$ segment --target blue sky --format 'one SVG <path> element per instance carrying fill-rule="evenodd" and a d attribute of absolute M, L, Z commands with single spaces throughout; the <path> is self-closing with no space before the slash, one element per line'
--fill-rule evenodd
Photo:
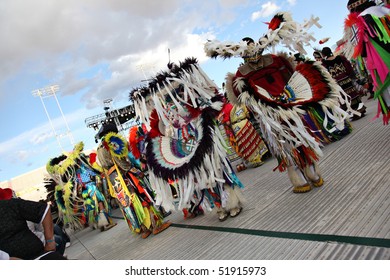
<path fill-rule="evenodd" d="M 166 0 L 162 1 L 146 0 L 70 0 L 66 1 L 22 0 L 2 0 L 0 7 L 0 78 L 0 182 L 44 166 L 49 159 L 62 153 L 54 135 L 40 99 L 32 95 L 32 91 L 52 85 L 59 85 L 57 97 L 75 142 L 84 141 L 86 150 L 97 148 L 94 139 L 95 131 L 85 126 L 86 118 L 103 112 L 103 100 L 113 98 L 113 106 L 117 108 L 128 105 L 128 92 L 141 85 L 141 80 L 151 76 L 161 70 L 166 70 L 169 48 L 171 62 L 178 62 L 189 56 L 198 58 L 204 70 L 217 84 L 221 85 L 227 72 L 234 72 L 241 60 L 237 58 L 229 60 L 212 60 L 205 57 L 203 45 L 207 39 L 238 42 L 242 38 L 247 36 L 257 39 L 266 32 L 266 24 L 277 11 L 290 11 L 295 21 L 301 22 L 313 15 L 319 17 L 322 28 L 313 27 L 312 31 L 317 40 L 312 47 L 324 47 L 317 42 L 322 38 L 331 37 L 325 46 L 332 47 L 342 36 L 343 22 L 348 12 L 346 8 L 347 0 L 314 1 L 310 0 L 247 1 L 243 0 Z M 45 98 L 45 105 L 57 131 L 64 131 L 65 126 L 54 98 Z M 71 150 L 73 146 L 68 138 L 62 138 L 61 143 L 65 150 Z M 313 48 L 305 47 L 310 58 Z"/>

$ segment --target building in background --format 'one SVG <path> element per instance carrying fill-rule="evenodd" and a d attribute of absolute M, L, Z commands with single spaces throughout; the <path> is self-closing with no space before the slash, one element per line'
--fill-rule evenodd
<path fill-rule="evenodd" d="M 21 198 L 28 200 L 38 201 L 42 199 L 46 199 L 47 194 L 44 185 L 44 179 L 47 174 L 46 167 L 44 166 L 24 174 L 15 177 L 7 181 L 0 182 L 0 188 L 10 188 L 15 191 L 16 195 Z"/>

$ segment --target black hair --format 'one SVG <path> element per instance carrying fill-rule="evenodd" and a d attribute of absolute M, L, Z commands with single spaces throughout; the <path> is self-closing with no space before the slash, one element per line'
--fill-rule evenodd
<path fill-rule="evenodd" d="M 295 53 L 297 54 L 294 54 L 295 59 L 293 59 L 297 62 L 303 62 L 305 61 L 305 57 L 299 53 Z"/>
<path fill-rule="evenodd" d="M 118 129 L 115 123 L 110 122 L 102 126 L 98 132 L 95 136 L 95 142 L 99 139 L 103 137 L 110 132 L 118 133 Z"/>
<path fill-rule="evenodd" d="M 248 46 L 250 43 L 254 43 L 254 40 L 252 38 L 248 37 L 245 37 L 241 40 L 247 42 Z"/>
<path fill-rule="evenodd" d="M 322 58 L 321 52 L 317 51 L 314 51 L 313 53 L 313 57 L 316 58 Z"/>
<path fill-rule="evenodd" d="M 332 50 L 328 47 L 324 47 L 321 52 L 323 57 L 326 58 L 331 57 L 329 56 L 333 56 L 333 54 Z"/>

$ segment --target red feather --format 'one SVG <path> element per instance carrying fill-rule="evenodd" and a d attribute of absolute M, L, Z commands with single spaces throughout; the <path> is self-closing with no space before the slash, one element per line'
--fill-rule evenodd
<path fill-rule="evenodd" d="M 136 126 L 134 126 L 130 129 L 129 134 L 129 142 L 130 150 L 136 159 L 139 159 L 141 155 L 137 145 L 141 139 L 138 136 L 138 127 Z"/>
<path fill-rule="evenodd" d="M 319 71 L 315 70 L 316 66 L 311 64 L 304 63 L 297 66 L 296 71 L 300 72 L 307 80 L 311 88 L 312 92 L 312 100 L 310 101 L 319 101 L 325 98 L 328 93 L 329 93 L 330 89 L 324 78 Z"/>
<path fill-rule="evenodd" d="M 150 126 L 151 128 L 148 135 L 149 135 L 149 137 L 153 138 L 157 137 L 162 136 L 162 135 L 159 129 L 159 121 L 160 121 L 158 117 L 157 111 L 154 109 L 151 114 L 150 119 Z"/>
<path fill-rule="evenodd" d="M 319 44 L 323 44 L 327 42 L 327 40 L 328 42 L 330 38 L 328 37 L 324 38 L 319 41 Z"/>
<path fill-rule="evenodd" d="M 89 156 L 89 163 L 92 165 L 96 162 L 97 154 L 95 153 L 91 153 Z"/>
<path fill-rule="evenodd" d="M 274 17 L 268 25 L 268 28 L 272 30 L 276 30 L 280 25 L 282 21 L 283 20 L 279 17 Z"/>
<path fill-rule="evenodd" d="M 362 52 L 363 48 L 364 40 L 365 25 L 364 20 L 362 17 L 360 17 L 358 13 L 352 13 L 346 18 L 345 23 L 345 28 L 352 28 L 355 24 L 358 31 L 357 36 L 357 46 L 355 47 L 353 57 L 355 58 L 359 56 Z"/>
<path fill-rule="evenodd" d="M 187 109 L 189 113 L 191 118 L 189 119 L 194 119 L 198 117 L 201 113 L 201 110 L 197 108 L 191 107 L 193 106 L 186 105 L 186 109 Z"/>
<path fill-rule="evenodd" d="M 109 151 L 109 147 L 107 142 L 105 141 L 103 141 L 103 147 L 107 150 Z"/>

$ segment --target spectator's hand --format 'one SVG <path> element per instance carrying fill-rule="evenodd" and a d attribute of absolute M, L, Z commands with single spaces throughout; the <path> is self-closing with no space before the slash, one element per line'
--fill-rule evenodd
<path fill-rule="evenodd" d="M 56 251 L 56 243 L 54 242 L 49 242 L 45 244 L 44 250 L 47 251 Z"/>

